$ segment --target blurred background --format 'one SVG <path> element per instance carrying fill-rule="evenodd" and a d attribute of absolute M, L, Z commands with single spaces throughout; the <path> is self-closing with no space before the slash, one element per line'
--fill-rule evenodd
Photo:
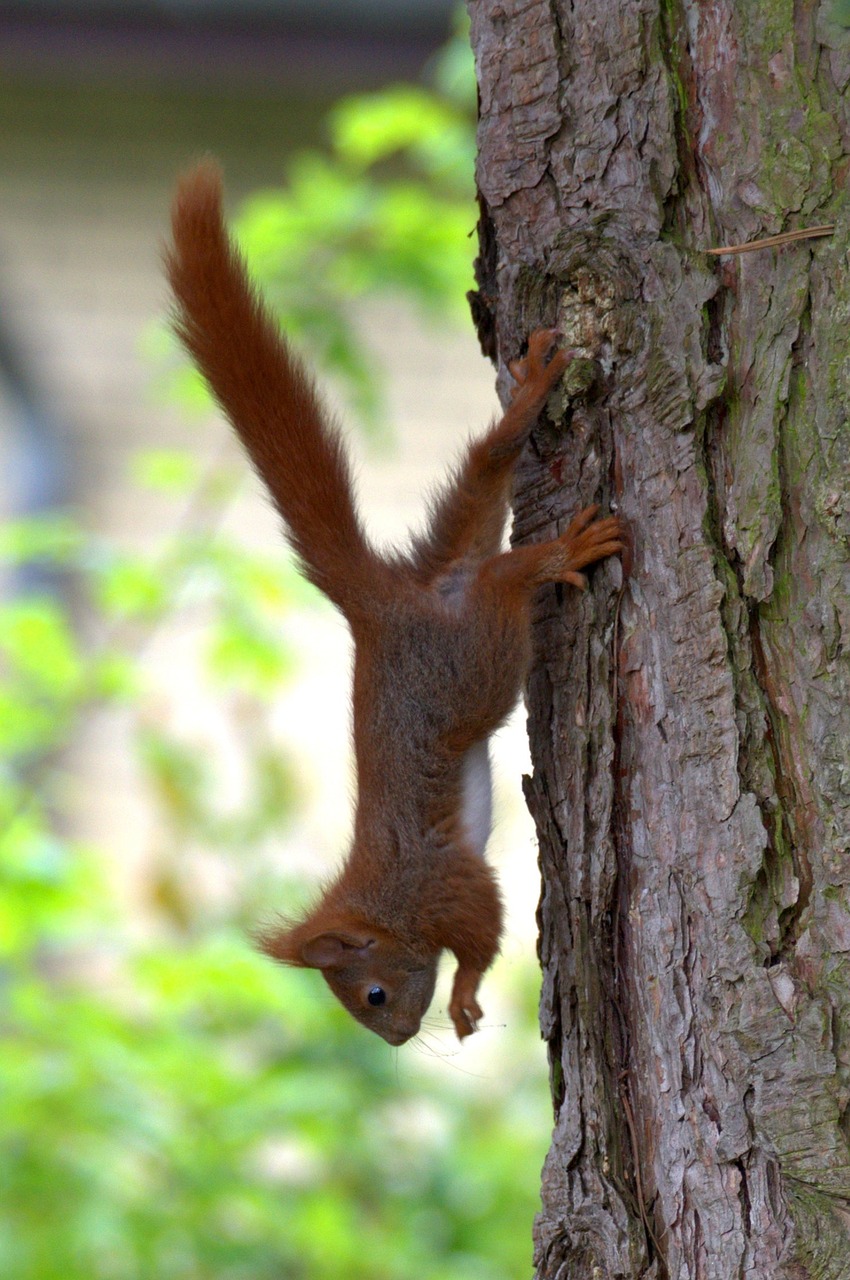
<path fill-rule="evenodd" d="M 445 1013 L 450 962 L 420 1041 L 395 1052 L 337 1008 L 317 973 L 280 970 L 251 949 L 250 931 L 278 909 L 295 911 L 344 852 L 351 816 L 348 635 L 332 610 L 295 575 L 266 502 L 223 424 L 169 338 L 160 258 L 175 173 L 204 153 L 222 160 L 235 229 L 267 296 L 316 369 L 350 433 L 368 527 L 378 541 L 399 542 L 421 518 L 426 491 L 466 439 L 497 411 L 493 371 L 478 352 L 463 294 L 473 285 L 475 84 L 464 19 L 449 0 L 80 0 L 0 0 L 0 1116 L 0 1274 L 12 1280 L 262 1280 L 509 1278 L 530 1269 L 530 1231 L 551 1122 L 545 1061 L 536 1026 L 536 851 L 519 784 L 526 765 L 522 714 L 496 739 L 496 828 L 490 848 L 511 908 L 503 956 L 484 984 L 485 1026 L 459 1051 Z"/>

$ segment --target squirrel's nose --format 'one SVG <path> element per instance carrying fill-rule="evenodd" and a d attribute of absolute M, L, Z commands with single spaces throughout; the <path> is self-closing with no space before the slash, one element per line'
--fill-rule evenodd
<path fill-rule="evenodd" d="M 402 1045 L 416 1035 L 419 1029 L 419 1022 L 405 1027 L 396 1028 L 391 1031 L 387 1032 L 385 1037 L 389 1043 L 395 1047 Z"/>

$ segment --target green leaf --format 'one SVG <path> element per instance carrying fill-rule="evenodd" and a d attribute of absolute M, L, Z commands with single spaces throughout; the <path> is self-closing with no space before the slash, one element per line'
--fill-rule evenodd
<path fill-rule="evenodd" d="M 260 694 L 268 692 L 281 682 L 292 668 L 292 659 L 281 638 L 256 615 L 237 607 L 228 609 L 217 621 L 209 636 L 208 667 L 216 678 Z"/>
<path fill-rule="evenodd" d="M 58 603 L 47 597 L 35 597 L 13 602 L 0 608 L 0 652 L 8 668 L 32 687 L 55 696 L 68 695 L 82 683 L 84 665 L 67 620 Z"/>
<path fill-rule="evenodd" d="M 131 468 L 133 477 L 137 483 L 156 491 L 172 494 L 185 494 L 199 483 L 200 467 L 197 457 L 185 450 L 165 449 L 149 449 L 137 452 L 132 461 Z"/>
<path fill-rule="evenodd" d="M 97 585 L 98 602 L 107 613 L 120 618 L 141 618 L 150 619 L 160 615 L 168 606 L 172 589 L 162 564 L 153 564 L 140 557 L 118 553 L 101 568 Z"/>
<path fill-rule="evenodd" d="M 52 513 L 44 516 L 20 518 L 0 524 L 0 560 L 17 564 L 29 561 L 42 561 L 62 565 L 72 563 L 85 540 L 85 535 L 71 516 L 59 513 Z"/>
<path fill-rule="evenodd" d="M 464 194 L 471 214 L 475 155 L 474 136 L 470 118 L 450 103 L 427 91 L 410 86 L 399 86 L 379 93 L 349 98 L 340 103 L 331 118 L 334 145 L 343 162 L 361 171 L 400 153 L 430 177 L 432 198 Z M 435 184 L 445 183 L 447 190 L 442 193 L 435 190 Z M 394 183 L 388 180 L 383 190 L 390 190 Z"/>
<path fill-rule="evenodd" d="M 119 700 L 127 700 L 139 694 L 140 682 L 137 666 L 131 657 L 118 653 L 105 653 L 93 666 L 90 675 L 92 693 L 97 697 L 106 701 Z"/>
<path fill-rule="evenodd" d="M 61 714 L 53 701 L 27 693 L 11 682 L 0 682 L 0 754 L 12 759 L 42 753 L 61 742 L 67 728 L 67 717 Z"/>
<path fill-rule="evenodd" d="M 360 168 L 366 168 L 394 153 L 429 142 L 435 135 L 456 126 L 457 116 L 454 108 L 427 91 L 410 85 L 397 85 L 373 94 L 354 96 L 341 101 L 330 115 L 330 122 L 333 145 L 342 159 Z"/>

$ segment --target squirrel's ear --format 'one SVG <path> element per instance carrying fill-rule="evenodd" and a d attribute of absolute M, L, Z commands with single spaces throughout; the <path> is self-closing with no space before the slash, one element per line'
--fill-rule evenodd
<path fill-rule="evenodd" d="M 331 969 L 342 968 L 354 958 L 363 958 L 376 939 L 365 933 L 353 933 L 347 932 L 325 932 L 303 942 L 301 946 L 301 956 L 303 965 L 320 969 Z"/>
<path fill-rule="evenodd" d="M 326 969 L 341 968 L 353 959 L 363 957 L 376 940 L 374 933 L 344 929 L 326 929 L 319 933 L 309 934 L 303 923 L 288 929 L 268 930 L 256 939 L 261 950 L 274 959 L 288 965 Z"/>

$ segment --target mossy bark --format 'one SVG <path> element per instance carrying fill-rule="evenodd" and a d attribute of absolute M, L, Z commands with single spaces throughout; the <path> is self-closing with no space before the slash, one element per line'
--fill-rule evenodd
<path fill-rule="evenodd" d="M 761 4 L 587 0 L 473 0 L 470 6 L 481 97 L 478 180 L 481 210 L 476 321 L 506 391 L 506 367 L 536 325 L 554 325 L 595 364 L 595 375 L 557 394 L 523 461 L 515 500 L 517 540 L 548 537 L 591 500 L 615 507 L 631 522 L 635 546 L 627 578 L 615 562 L 598 568 L 586 597 L 558 587 L 540 593 L 535 623 L 537 657 L 527 692 L 534 767 L 526 792 L 541 835 L 541 1025 L 550 1049 L 556 1122 L 535 1238 L 538 1277 L 796 1278 L 850 1276 L 850 511 L 850 284 L 848 214 L 850 38 L 830 20 L 831 5 L 774 0 Z M 704 250 L 832 220 L 833 238 L 714 260 Z"/>

